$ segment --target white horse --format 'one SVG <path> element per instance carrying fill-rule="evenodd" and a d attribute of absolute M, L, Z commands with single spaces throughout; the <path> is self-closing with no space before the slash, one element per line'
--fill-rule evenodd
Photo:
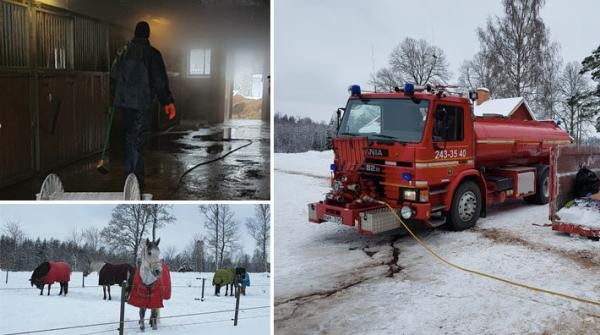
<path fill-rule="evenodd" d="M 152 242 L 147 239 L 141 254 L 141 264 L 136 270 L 133 280 L 132 291 L 129 298 L 129 303 L 140 308 L 139 312 L 140 318 L 139 323 L 141 331 L 145 329 L 144 318 L 146 309 L 151 308 L 150 325 L 153 329 L 157 329 L 157 325 L 159 317 L 159 311 L 162 306 L 162 300 L 170 298 L 170 276 L 168 282 L 163 282 L 163 270 L 167 267 L 160 262 L 160 251 L 158 247 L 160 240 L 159 238 L 156 242 Z M 168 285 L 168 294 L 166 292 Z"/>

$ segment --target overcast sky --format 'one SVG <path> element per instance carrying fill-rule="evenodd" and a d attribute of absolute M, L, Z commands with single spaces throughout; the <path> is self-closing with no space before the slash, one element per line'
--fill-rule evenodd
<path fill-rule="evenodd" d="M 75 228 L 80 230 L 90 226 L 95 226 L 102 229 L 109 223 L 114 205 L 62 204 L 39 204 L 1 204 L 0 209 L 0 229 L 8 220 L 18 222 L 27 236 L 34 239 L 38 237 L 43 239 L 52 237 L 62 240 L 67 239 Z M 173 213 L 177 220 L 176 223 L 160 229 L 157 236 L 161 238 L 161 249 L 174 245 L 179 253 L 185 248 L 196 234 L 206 235 L 206 229 L 204 225 L 204 216 L 199 212 L 198 205 L 179 204 L 173 206 Z M 254 216 L 254 205 L 236 204 L 230 206 L 235 214 L 234 219 L 240 223 L 240 241 L 246 253 L 252 256 L 255 246 L 255 242 L 248 234 L 245 227 L 246 218 Z"/>
<path fill-rule="evenodd" d="M 344 106 L 348 96 L 347 89 L 349 85 L 357 83 L 366 88 L 371 89 L 368 85 L 370 74 L 387 65 L 389 54 L 395 46 L 407 37 L 418 39 L 422 38 L 444 50 L 456 82 L 459 67 L 465 59 L 470 59 L 479 49 L 476 29 L 483 26 L 490 15 L 502 15 L 503 10 L 500 0 L 486 1 L 472 0 L 440 1 L 404 1 L 388 0 L 364 1 L 330 0 L 326 1 L 310 0 L 276 0 L 274 4 L 274 82 L 275 112 L 298 116 L 307 116 L 317 120 L 328 121 L 336 108 Z M 565 62 L 581 61 L 600 45 L 597 15 L 600 11 L 600 2 L 593 0 L 552 1 L 547 1 L 542 10 L 542 17 L 551 34 L 551 39 L 560 43 L 562 57 Z"/>

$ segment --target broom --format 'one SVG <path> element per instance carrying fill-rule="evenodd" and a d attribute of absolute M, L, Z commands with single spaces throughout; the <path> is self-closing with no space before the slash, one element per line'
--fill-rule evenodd
<path fill-rule="evenodd" d="M 110 138 L 110 133 L 115 111 L 114 107 L 109 107 L 109 117 L 107 123 L 102 153 L 101 154 L 100 160 L 97 166 L 97 170 L 102 174 L 108 174 L 109 170 L 107 164 L 105 165 L 106 156 Z"/>

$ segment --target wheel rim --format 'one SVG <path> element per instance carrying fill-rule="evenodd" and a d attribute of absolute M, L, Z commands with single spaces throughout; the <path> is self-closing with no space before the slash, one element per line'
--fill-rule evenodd
<path fill-rule="evenodd" d="M 135 175 L 136 174 L 130 173 L 126 179 L 126 181 L 124 186 L 124 190 L 123 194 L 124 196 L 123 200 L 140 200 L 141 196 L 138 181 Z"/>
<path fill-rule="evenodd" d="M 460 219 L 464 222 L 470 221 L 474 216 L 476 212 L 477 206 L 477 199 L 473 191 L 467 191 L 460 197 L 459 201 L 458 212 Z"/>
<path fill-rule="evenodd" d="M 40 199 L 38 200 L 50 200 L 55 198 L 59 194 L 64 192 L 64 189 L 59 177 L 56 174 L 50 173 L 44 180 L 41 187 L 39 195 Z"/>

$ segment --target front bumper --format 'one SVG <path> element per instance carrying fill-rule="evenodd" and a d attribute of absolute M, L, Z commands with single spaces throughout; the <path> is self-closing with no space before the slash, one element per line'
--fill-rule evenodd
<path fill-rule="evenodd" d="M 371 235 L 395 229 L 401 228 L 402 226 L 393 213 L 391 213 L 387 207 L 380 204 L 358 208 L 348 208 L 327 204 L 322 201 L 308 204 L 308 215 L 309 221 L 314 223 L 331 222 L 356 227 L 358 234 Z M 404 206 L 410 206 L 413 210 L 412 221 L 420 221 L 429 227 L 430 209 L 430 203 L 425 203 L 404 202 L 396 207 L 397 212 Z"/>

